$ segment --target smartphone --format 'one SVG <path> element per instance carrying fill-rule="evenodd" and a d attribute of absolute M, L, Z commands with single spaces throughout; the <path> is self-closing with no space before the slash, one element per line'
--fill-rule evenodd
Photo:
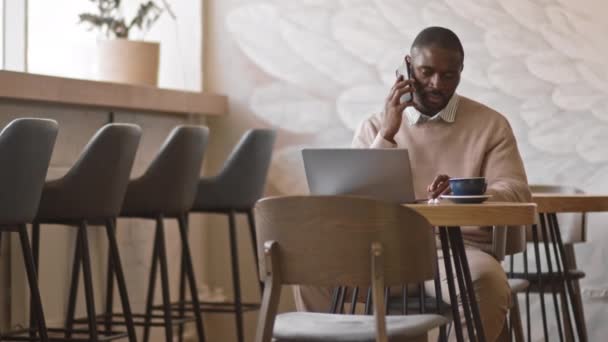
<path fill-rule="evenodd" d="M 411 80 L 411 77 L 410 64 L 406 59 L 403 64 L 396 70 L 396 76 L 398 79 L 401 75 L 405 78 L 407 75 L 407 80 Z M 400 103 L 408 102 L 412 101 L 413 97 L 413 93 L 406 93 L 400 97 Z M 402 69 L 406 69 L 405 71 Z"/>

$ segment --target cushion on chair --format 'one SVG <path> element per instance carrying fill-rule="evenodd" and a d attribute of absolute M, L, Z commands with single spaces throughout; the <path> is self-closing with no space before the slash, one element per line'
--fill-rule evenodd
<path fill-rule="evenodd" d="M 277 341 L 302 342 L 333 341 L 337 342 L 366 341 L 374 342 L 376 337 L 374 316 L 362 315 L 345 315 L 299 312 L 294 312 L 277 315 L 274 327 L 274 337 Z M 428 315 L 386 316 L 387 328 L 387 334 L 390 341 L 417 341 L 421 338 L 425 338 L 428 331 L 447 323 L 447 318 L 437 315 L 428 314 Z"/>

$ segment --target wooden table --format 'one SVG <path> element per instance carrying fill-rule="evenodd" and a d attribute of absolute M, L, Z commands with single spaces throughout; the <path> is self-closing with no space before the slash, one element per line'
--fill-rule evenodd
<path fill-rule="evenodd" d="M 571 194 L 570 194 L 533 193 L 532 197 L 532 201 L 537 204 L 537 209 L 538 213 L 551 213 L 574 212 L 601 212 L 608 211 L 608 196 L 604 195 Z"/>
<path fill-rule="evenodd" d="M 446 200 L 442 200 L 439 204 L 409 204 L 403 205 L 415 210 L 427 218 L 432 225 L 437 226 L 489 226 L 512 225 L 524 225 L 534 223 L 534 219 L 536 214 L 536 206 L 532 203 L 489 202 L 478 204 L 455 204 Z"/>
<path fill-rule="evenodd" d="M 535 223 L 536 205 L 531 203 L 488 202 L 480 204 L 455 204 L 444 200 L 438 204 L 407 204 L 404 205 L 417 211 L 427 218 L 432 225 L 438 227 L 443 252 L 446 276 L 448 280 L 448 289 L 450 294 L 452 311 L 457 341 L 464 341 L 456 292 L 450 257 L 450 247 L 454 263 L 456 278 L 459 285 L 464 314 L 470 341 L 485 341 L 485 336 L 477 302 L 471 299 L 476 299 L 460 226 L 514 226 L 529 225 Z M 437 297 L 441 293 L 439 287 Z"/>
<path fill-rule="evenodd" d="M 568 294 L 565 305 L 571 305 L 578 336 L 580 341 L 587 341 L 587 335 L 584 323 L 582 307 L 577 308 L 578 304 L 575 298 L 574 286 L 573 282 L 576 281 L 570 274 L 567 263 L 565 248 L 562 239 L 557 218 L 557 213 L 579 213 L 608 211 L 608 196 L 604 195 L 570 194 L 548 193 L 534 193 L 531 200 L 537 204 L 537 209 L 539 216 L 540 229 L 545 237 L 550 237 L 550 241 L 546 241 L 545 248 L 549 278 L 559 280 L 560 290 Z M 543 316 L 543 328 L 546 336 L 548 331 L 546 320 L 545 307 L 543 298 L 542 273 L 540 269 L 539 234 L 536 223 L 532 228 L 533 240 L 537 262 L 537 276 L 541 297 L 541 312 Z M 556 271 L 554 272 L 549 248 L 549 244 L 553 244 Z M 564 325 L 565 332 L 573 339 L 572 323 Z M 568 310 L 566 310 L 564 320 L 570 321 Z M 559 314 L 557 318 L 560 337 L 562 333 L 559 321 Z M 554 298 L 555 305 L 557 310 L 557 299 Z"/>

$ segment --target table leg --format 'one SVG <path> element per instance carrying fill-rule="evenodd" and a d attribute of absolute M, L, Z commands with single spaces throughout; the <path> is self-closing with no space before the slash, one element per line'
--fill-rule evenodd
<path fill-rule="evenodd" d="M 452 255 L 454 259 L 454 268 L 459 288 L 460 288 L 460 300 L 463 310 L 469 336 L 469 340 L 473 341 L 477 340 L 475 336 L 475 329 L 473 325 L 473 317 L 471 313 L 471 303 L 475 297 L 469 297 L 470 294 L 465 283 L 463 266 L 461 260 L 461 251 L 457 245 L 457 241 L 454 236 L 455 228 L 449 228 L 448 235 L 450 242 L 450 246 L 452 251 Z"/>
<path fill-rule="evenodd" d="M 568 291 L 568 295 L 570 298 L 570 302 L 573 303 L 575 296 L 574 289 L 570 278 L 569 271 L 566 259 L 566 255 L 564 246 L 561 238 L 561 234 L 557 220 L 557 217 L 555 213 L 549 214 L 549 218 L 552 222 L 553 229 L 556 239 L 560 256 L 562 263 L 562 267 L 564 271 L 565 277 L 566 286 Z M 581 318 L 578 311 L 573 307 L 573 313 L 577 330 L 578 335 L 580 341 L 586 342 L 587 340 L 586 332 L 584 331 Z"/>
<path fill-rule="evenodd" d="M 475 294 L 471 275 L 466 254 L 461 231 L 459 227 L 454 227 L 450 230 L 452 233 L 452 239 L 451 244 L 453 250 L 458 250 L 458 256 L 462 267 L 465 284 L 468 295 L 471 299 L 469 303 L 471 307 L 476 330 L 477 330 L 477 339 L 481 342 L 485 342 L 485 334 L 478 305 Z"/>
<path fill-rule="evenodd" d="M 526 314 L 527 336 L 527 341 L 531 341 L 531 324 L 530 301 L 530 288 L 529 286 L 526 290 L 525 294 Z M 528 265 L 527 246 L 526 247 L 523 252 L 523 263 L 525 278 L 529 279 Z"/>
<path fill-rule="evenodd" d="M 558 334 L 560 342 L 563 342 L 564 340 L 561 323 L 560 310 L 557 297 L 556 283 L 557 283 L 563 279 L 561 273 L 553 272 L 552 260 L 549 246 L 550 242 L 548 233 L 545 222 L 544 215 L 540 214 L 540 218 L 541 230 L 543 238 L 543 243 L 547 260 L 547 265 L 549 277 L 549 285 L 552 295 L 554 304 L 556 319 Z"/>
<path fill-rule="evenodd" d="M 542 322 L 543 326 L 544 337 L 545 341 L 548 341 L 548 331 L 547 324 L 546 311 L 543 282 L 542 279 L 542 273 L 540 257 L 539 246 L 538 229 L 536 224 L 532 225 L 533 245 L 535 253 L 537 279 L 539 291 L 539 296 L 541 307 Z"/>
<path fill-rule="evenodd" d="M 574 334 L 571 322 L 570 313 L 569 313 L 567 296 L 565 296 L 566 291 L 565 284 L 565 276 L 562 271 L 560 257 L 556 241 L 556 237 L 553 228 L 552 220 L 548 219 L 546 222 L 545 218 L 545 214 L 540 214 L 540 219 L 541 225 L 546 225 L 549 227 L 549 231 L 556 261 L 556 271 L 560 280 L 558 285 L 561 299 L 562 303 L 562 307 L 565 307 L 563 318 L 564 316 L 564 329 L 566 333 L 566 341 L 574 341 Z"/>
<path fill-rule="evenodd" d="M 454 280 L 452 269 L 450 254 L 450 250 L 448 242 L 448 235 L 446 227 L 439 227 L 439 232 L 443 254 L 444 261 L 445 265 L 445 269 L 452 310 L 454 328 L 456 336 L 458 342 L 463 342 L 464 340 L 462 332 L 462 328 L 458 306 L 458 299 L 456 295 Z"/>

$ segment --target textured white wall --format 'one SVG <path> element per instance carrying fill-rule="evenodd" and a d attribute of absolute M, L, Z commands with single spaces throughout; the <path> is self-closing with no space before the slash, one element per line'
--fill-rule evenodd
<path fill-rule="evenodd" d="M 449 27 L 461 37 L 465 48 L 465 68 L 459 92 L 493 107 L 507 116 L 516 133 L 531 183 L 555 183 L 575 185 L 589 192 L 608 193 L 608 133 L 608 48 L 605 42 L 608 24 L 603 18 L 608 6 L 603 0 L 349 0 L 224 0 L 210 1 L 208 55 L 205 78 L 210 89 L 230 95 L 232 118 L 216 125 L 229 135 L 221 139 L 234 141 L 238 131 L 251 124 L 278 128 L 282 131 L 271 171 L 270 182 L 276 191 L 288 194 L 307 192 L 299 151 L 302 146 L 348 146 L 358 122 L 380 108 L 394 77 L 394 71 L 418 31 L 426 26 L 437 25 Z M 589 243 L 577 246 L 579 261 L 588 276 L 583 282 L 586 311 L 591 340 L 600 340 L 607 331 L 603 319 L 608 312 L 603 298 L 608 276 L 603 263 L 608 237 L 604 231 L 606 216 L 595 214 L 590 216 Z"/>

